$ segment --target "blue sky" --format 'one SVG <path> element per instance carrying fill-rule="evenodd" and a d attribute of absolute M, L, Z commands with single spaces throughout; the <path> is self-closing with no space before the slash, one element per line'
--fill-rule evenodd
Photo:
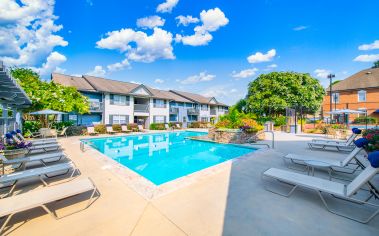
<path fill-rule="evenodd" d="M 142 83 L 161 89 L 175 89 L 199 93 L 209 96 L 215 96 L 221 101 L 231 104 L 245 96 L 248 83 L 256 78 L 259 74 L 271 71 L 291 71 L 306 72 L 319 79 L 323 85 L 327 85 L 326 75 L 331 72 L 336 74 L 336 79 L 342 79 L 362 69 L 370 67 L 373 61 L 379 58 L 379 13 L 379 2 L 374 0 L 350 1 L 294 1 L 267 0 L 263 1 L 241 0 L 228 1 L 224 0 L 193 1 L 187 0 L 144 0 L 132 1 L 110 0 L 105 1 L 95 0 L 25 0 L 21 1 L 3 0 L 0 3 L 0 58 L 8 65 L 31 67 L 47 79 L 52 71 L 75 75 L 90 74 L 112 79 Z"/>

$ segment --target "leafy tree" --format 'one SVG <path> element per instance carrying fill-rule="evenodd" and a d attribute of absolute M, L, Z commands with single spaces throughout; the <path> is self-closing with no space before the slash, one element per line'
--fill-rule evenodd
<path fill-rule="evenodd" d="M 41 80 L 39 75 L 35 72 L 30 69 L 20 68 L 13 68 L 11 71 L 12 76 L 17 79 L 19 83 L 26 93 L 32 102 L 32 106 L 25 110 L 28 112 L 32 112 L 44 109 L 49 109 L 66 112 L 77 112 L 81 114 L 89 112 L 89 102 L 88 98 L 79 93 L 76 88 L 72 87 L 66 87 L 62 85 L 54 83 L 53 81 L 49 81 L 51 82 Z"/>
<path fill-rule="evenodd" d="M 245 99 L 241 99 L 231 108 L 234 108 L 238 110 L 240 112 L 244 112 L 246 109 L 247 104 Z"/>
<path fill-rule="evenodd" d="M 373 68 L 379 68 L 379 60 L 375 62 L 374 63 L 372 67 Z"/>
<path fill-rule="evenodd" d="M 309 74 L 292 72 L 273 72 L 266 74 L 262 74 L 255 80 L 249 83 L 248 94 L 246 100 L 248 111 L 261 115 L 265 114 L 269 116 L 276 115 L 284 113 L 286 107 L 298 108 L 302 108 L 304 113 L 313 113 L 318 110 L 322 102 L 325 91 L 317 79 L 312 78 Z"/>

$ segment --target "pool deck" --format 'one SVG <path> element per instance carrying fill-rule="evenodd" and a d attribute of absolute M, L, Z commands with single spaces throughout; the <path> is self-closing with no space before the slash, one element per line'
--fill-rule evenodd
<path fill-rule="evenodd" d="M 246 158 L 231 162 L 216 171 L 202 177 L 194 179 L 169 191 L 149 199 L 137 192 L 123 176 L 118 173 L 114 166 L 104 162 L 104 156 L 94 150 L 80 151 L 79 144 L 79 137 L 60 138 L 59 141 L 68 155 L 76 164 L 81 171 L 81 175 L 91 177 L 101 193 L 100 198 L 87 209 L 80 212 L 63 218 L 57 221 L 40 209 L 36 209 L 16 215 L 10 223 L 12 227 L 6 233 L 13 235 L 162 235 L 318 235 L 379 235 L 379 215 L 368 224 L 361 224 L 330 213 L 326 210 L 315 192 L 302 189 L 297 190 L 290 198 L 279 196 L 265 190 L 261 177 L 261 172 L 271 167 L 285 168 L 281 157 L 285 154 L 290 153 L 320 155 L 328 155 L 332 158 L 338 159 L 346 155 L 334 152 L 312 151 L 308 149 L 306 143 L 316 136 L 303 134 L 296 135 L 277 132 L 276 137 L 276 150 L 266 150 L 257 152 L 250 158 Z M 80 208 L 85 203 L 80 201 L 85 196 L 79 196 L 53 204 L 58 215 L 67 214 Z M 351 209 L 349 204 L 342 202 L 340 206 L 347 209 Z M 316 172 L 317 176 L 325 173 Z"/>

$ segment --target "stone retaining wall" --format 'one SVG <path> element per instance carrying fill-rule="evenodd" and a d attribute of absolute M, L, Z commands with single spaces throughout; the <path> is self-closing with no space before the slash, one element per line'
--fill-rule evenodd
<path fill-rule="evenodd" d="M 246 133 L 242 131 L 238 130 L 219 130 L 215 128 L 210 128 L 208 134 L 208 138 L 216 142 L 225 143 L 232 143 L 241 144 L 254 141 L 261 140 L 265 139 L 265 133 L 259 134 L 257 137 L 257 133 Z"/>

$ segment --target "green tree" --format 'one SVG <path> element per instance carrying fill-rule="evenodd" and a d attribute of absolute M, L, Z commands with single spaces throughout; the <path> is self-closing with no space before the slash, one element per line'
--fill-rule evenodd
<path fill-rule="evenodd" d="M 372 67 L 373 68 L 379 68 L 379 60 L 375 62 L 374 63 Z"/>
<path fill-rule="evenodd" d="M 30 69 L 20 68 L 13 68 L 11 71 L 12 76 L 17 79 L 19 83 L 26 93 L 32 102 L 32 106 L 25 110 L 28 112 L 36 111 L 44 109 L 49 109 L 61 111 L 66 112 L 76 112 L 82 114 L 89 112 L 89 102 L 88 98 L 79 93 L 76 88 L 72 87 L 67 87 L 57 84 L 52 81 L 49 82 L 41 80 L 39 75 L 35 72 Z"/>
<path fill-rule="evenodd" d="M 241 99 L 231 108 L 234 108 L 238 110 L 240 112 L 245 112 L 246 110 L 246 108 L 247 104 L 245 99 Z"/>
<path fill-rule="evenodd" d="M 301 107 L 305 113 L 313 113 L 318 110 L 322 102 L 325 91 L 317 79 L 311 77 L 309 74 L 292 72 L 273 72 L 266 74 L 262 74 L 255 80 L 249 83 L 248 94 L 246 99 L 247 105 L 247 110 L 261 116 L 265 114 L 269 116 L 283 114 L 286 107 L 300 108 Z"/>

